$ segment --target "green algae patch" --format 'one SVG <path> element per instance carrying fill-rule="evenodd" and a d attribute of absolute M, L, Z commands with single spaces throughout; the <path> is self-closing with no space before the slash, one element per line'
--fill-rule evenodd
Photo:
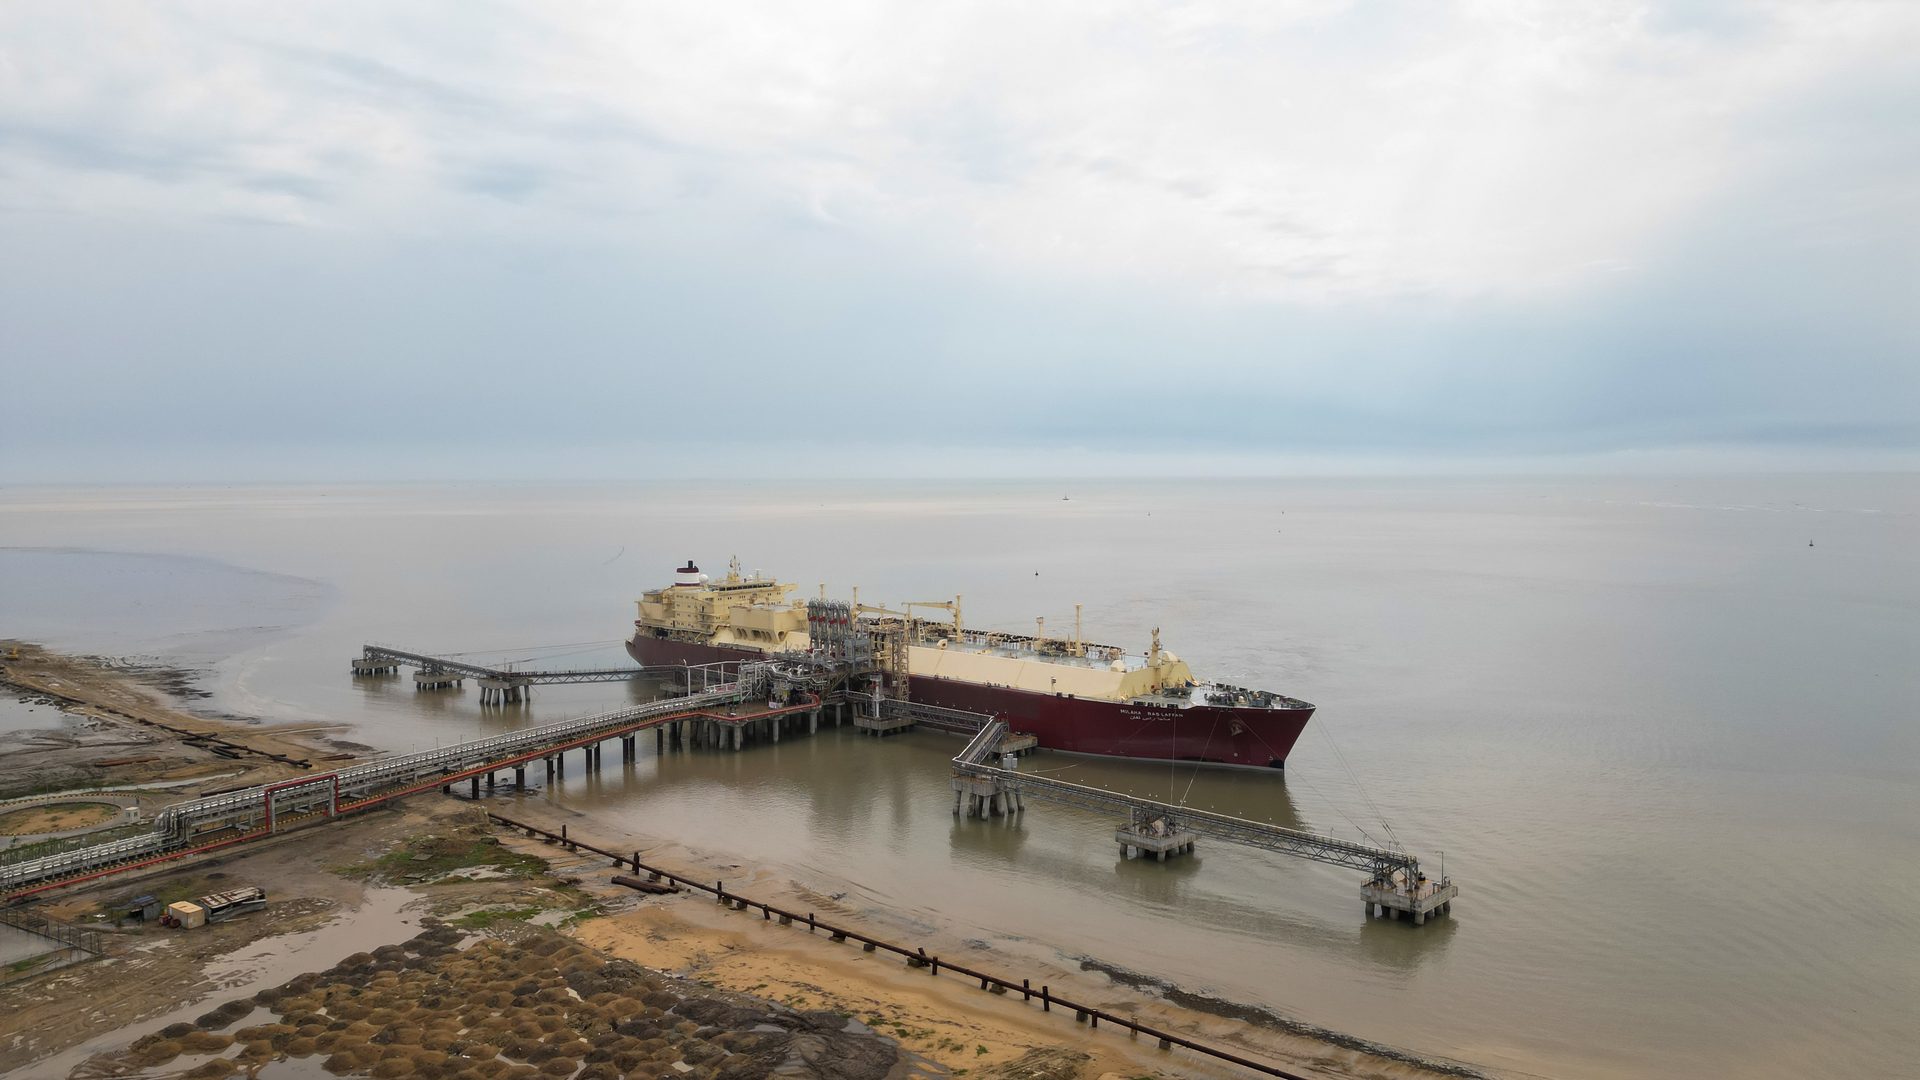
<path fill-rule="evenodd" d="M 487 908 L 467 913 L 449 921 L 450 925 L 464 929 L 485 930 L 502 923 L 528 921 L 547 909 L 541 906 L 507 908 Z"/>
<path fill-rule="evenodd" d="M 395 848 L 367 862 L 342 868 L 342 872 L 348 876 L 399 884 L 429 884 L 458 874 L 461 880 L 469 877 L 462 871 L 473 871 L 473 876 L 526 879 L 545 874 L 546 862 L 537 856 L 511 851 L 490 835 L 462 830 L 448 835 L 430 835 L 411 838 Z"/>

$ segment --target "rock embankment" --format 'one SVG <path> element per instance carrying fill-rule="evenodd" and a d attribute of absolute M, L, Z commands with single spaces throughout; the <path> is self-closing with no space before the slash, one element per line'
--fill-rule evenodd
<path fill-rule="evenodd" d="M 114 1063 L 208 1079 L 238 1075 L 273 1075 L 275 1060 L 312 1058 L 331 1074 L 459 1080 L 616 1080 L 624 1076 L 665 1076 L 699 1080 L 746 1080 L 774 1075 L 825 1080 L 881 1080 L 901 1058 L 897 1044 L 834 1012 L 806 1012 L 676 979 L 606 955 L 551 932 L 526 930 L 511 941 L 489 938 L 462 949 L 460 930 L 435 923 L 411 940 L 347 958 L 327 971 L 301 975 L 281 986 L 224 1004 L 189 1024 L 176 1024 L 137 1041 Z"/>

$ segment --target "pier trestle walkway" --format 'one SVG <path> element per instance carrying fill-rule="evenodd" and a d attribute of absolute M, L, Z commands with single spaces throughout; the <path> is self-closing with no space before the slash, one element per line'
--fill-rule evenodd
<path fill-rule="evenodd" d="M 687 684 L 731 681 L 745 664 L 736 660 L 704 665 L 630 666 L 609 668 L 547 669 L 522 669 L 515 666 L 498 667 L 402 649 L 394 646 L 370 643 L 363 646 L 362 654 L 350 660 L 354 676 L 396 675 L 401 667 L 415 668 L 413 679 L 416 689 L 440 689 L 458 686 L 470 678 L 480 683 L 483 705 L 523 701 L 534 684 L 575 684 L 626 681 L 645 677 L 683 679 Z"/>
<path fill-rule="evenodd" d="M 44 891 L 269 836 L 299 824 L 334 818 L 406 796 L 467 781 L 474 797 L 495 787 L 495 773 L 510 769 L 522 787 L 526 764 L 541 759 L 548 779 L 564 774 L 565 751 L 581 749 L 589 769 L 598 768 L 604 742 L 620 738 L 624 761 L 635 760 L 634 736 L 653 728 L 660 747 L 694 745 L 737 750 L 763 733 L 776 743 L 787 720 L 805 712 L 811 734 L 826 707 L 823 682 L 765 661 L 700 668 L 699 692 L 483 739 L 182 803 L 157 814 L 152 833 L 0 866 L 0 900 L 15 902 Z M 1152 853 L 1160 859 L 1189 852 L 1199 835 L 1366 872 L 1372 877 L 1361 891 L 1369 915 L 1408 915 L 1417 926 L 1430 914 L 1448 914 L 1459 889 L 1448 879 L 1428 880 L 1415 858 L 1405 852 L 1028 774 L 990 763 L 1035 748 L 1033 737 L 1011 732 L 1005 721 L 987 715 L 843 692 L 833 695 L 833 716 L 855 711 L 855 723 L 877 735 L 920 725 L 972 736 L 953 762 L 954 813 L 985 818 L 1022 811 L 1026 795 L 1092 810 L 1125 813 L 1127 820 L 1114 834 L 1124 856 Z M 623 677 L 654 671 L 693 678 L 694 668 L 622 668 Z M 394 655 L 429 658 L 388 649 L 370 662 L 384 663 Z M 595 672 L 549 673 L 589 681 Z M 803 703 L 769 706 L 768 695 Z"/>
<path fill-rule="evenodd" d="M 0 866 L 0 898 L 11 903 L 48 890 L 269 836 L 300 824 L 329 820 L 403 797 L 467 781 L 477 796 L 483 776 L 490 790 L 495 772 L 512 769 L 522 783 L 527 763 L 543 759 L 549 776 L 564 772 L 564 753 L 582 749 L 589 769 L 599 766 L 604 741 L 621 739 L 624 759 L 635 760 L 634 736 L 652 728 L 664 747 L 671 728 L 675 744 L 699 741 L 718 746 L 729 737 L 737 749 L 745 729 L 773 718 L 772 731 L 790 714 L 807 713 L 816 727 L 821 703 L 809 693 L 801 703 L 766 708 L 769 674 L 766 665 L 742 665 L 737 680 L 693 695 L 610 711 L 423 752 L 379 759 L 349 769 L 288 780 L 177 804 L 156 815 L 152 833 Z M 742 713 L 738 706 L 756 701 L 762 708 Z"/>
<path fill-rule="evenodd" d="M 1197 835 L 1370 873 L 1371 877 L 1361 890 L 1368 914 L 1395 917 L 1404 912 L 1419 926 L 1429 915 L 1448 914 L 1459 889 L 1448 877 L 1435 881 L 1424 876 L 1417 859 L 1405 851 L 1371 845 L 1030 774 L 989 763 L 1008 734 L 1006 722 L 989 718 L 953 760 L 954 813 L 982 817 L 1022 811 L 1024 796 L 1032 796 L 1085 809 L 1125 813 L 1129 819 L 1115 834 L 1124 854 L 1153 852 L 1161 859 L 1190 850 Z"/>

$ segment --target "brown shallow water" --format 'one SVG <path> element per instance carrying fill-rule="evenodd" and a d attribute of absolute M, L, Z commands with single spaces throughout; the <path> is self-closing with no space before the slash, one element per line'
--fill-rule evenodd
<path fill-rule="evenodd" d="M 1920 1048 L 1909 1021 L 1920 1002 L 1920 919 L 1905 898 L 1920 888 L 1920 590 L 1914 477 L 1108 484 L 1024 485 L 188 489 L 0 490 L 0 607 L 8 632 L 95 651 L 149 653 L 209 666 L 214 707 L 286 720 L 347 720 L 357 741 L 397 750 L 431 745 L 619 703 L 621 686 L 551 688 L 526 707 L 483 711 L 472 694 L 416 694 L 403 682 L 351 681 L 344 662 L 365 639 L 566 664 L 614 662 L 634 597 L 688 556 L 717 568 L 731 552 L 790 579 L 889 602 L 965 593 L 970 619 L 1011 629 L 1064 619 L 1081 600 L 1091 634 L 1138 647 L 1154 625 L 1201 674 L 1293 693 L 1322 706 L 1283 777 L 1038 756 L 1033 768 L 1347 836 L 1393 834 L 1462 880 L 1458 918 L 1419 930 L 1362 920 L 1353 873 L 1214 846 L 1168 867 L 1120 863 L 1100 817 L 1038 804 L 1015 825 L 953 821 L 942 735 L 862 742 L 839 732 L 738 755 L 643 759 L 544 794 L 618 829 L 777 868 L 886 920 L 955 928 L 1005 949 L 1080 955 L 1420 1052 L 1568 1076 L 1902 1072 Z"/>
<path fill-rule="evenodd" d="M 189 1022 L 216 1003 L 278 985 L 297 972 L 319 969 L 355 953 L 370 950 L 407 936 L 418 926 L 419 916 L 406 908 L 420 897 L 404 888 L 369 889 L 361 906 L 315 930 L 262 938 L 214 959 L 204 971 L 211 985 L 189 1000 L 116 1031 L 102 1033 L 78 1045 L 25 1066 L 16 1074 L 24 1078 L 65 1078 L 95 1055 L 117 1052 L 132 1041 L 173 1024 Z"/>

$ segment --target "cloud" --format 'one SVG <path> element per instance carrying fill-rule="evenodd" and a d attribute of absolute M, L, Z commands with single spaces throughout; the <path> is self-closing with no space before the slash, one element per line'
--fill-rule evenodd
<path fill-rule="evenodd" d="M 876 438 L 935 429 L 1005 443 L 1267 454 L 1320 452 L 1577 453 L 1693 442 L 1912 447 L 1920 401 L 1912 282 L 1920 279 L 1920 68 L 1920 8 L 1893 3 L 1579 4 L 1478 1 L 1453 4 L 1233 3 L 930 6 L 330 5 L 6 5 L 0 17 L 0 349 L 42 395 L 86 395 L 99 425 L 86 438 L 164 445 L 170 419 L 190 418 L 205 438 L 321 446 L 403 428 L 422 445 L 543 440 L 634 423 L 685 379 L 751 388 L 762 412 L 799 417 L 853 405 Z M 462 409 L 421 411 L 421 397 L 513 409 L 518 429 L 481 435 Z M 80 438 L 35 414 L 5 413 L 14 431 L 51 445 Z M 730 437 L 777 444 L 801 424 L 761 422 Z"/>
<path fill-rule="evenodd" d="M 1051 274 L 1119 272 L 1289 299 L 1407 291 L 1468 295 L 1582 282 L 1598 267 L 1632 267 L 1646 245 L 1774 151 L 1765 124 L 1823 86 L 1901 70 L 1917 17 L 1905 5 L 1414 5 L 1137 3 L 1034 11 L 1029 4 L 904 11 L 865 3 L 743 9 L 494 6 L 483 16 L 373 6 L 120 8 L 116 20 L 84 19 L 64 6 L 10 8 L 4 108 L 12 125 L 43 133 L 12 148 L 55 169 L 141 175 L 154 212 L 204 213 L 206 190 L 181 181 L 179 163 L 203 159 L 212 147 L 270 173 L 296 163 L 327 187 L 356 192 L 326 223 L 342 227 L 511 225 L 472 217 L 460 194 L 499 195 L 475 175 L 508 176 L 523 195 L 545 169 L 571 173 L 576 182 L 542 201 L 540 227 L 582 227 L 608 205 L 655 212 L 679 194 L 671 174 L 693 161 L 722 170 L 748 205 L 793 206 L 837 225 L 936 244 Z"/>

